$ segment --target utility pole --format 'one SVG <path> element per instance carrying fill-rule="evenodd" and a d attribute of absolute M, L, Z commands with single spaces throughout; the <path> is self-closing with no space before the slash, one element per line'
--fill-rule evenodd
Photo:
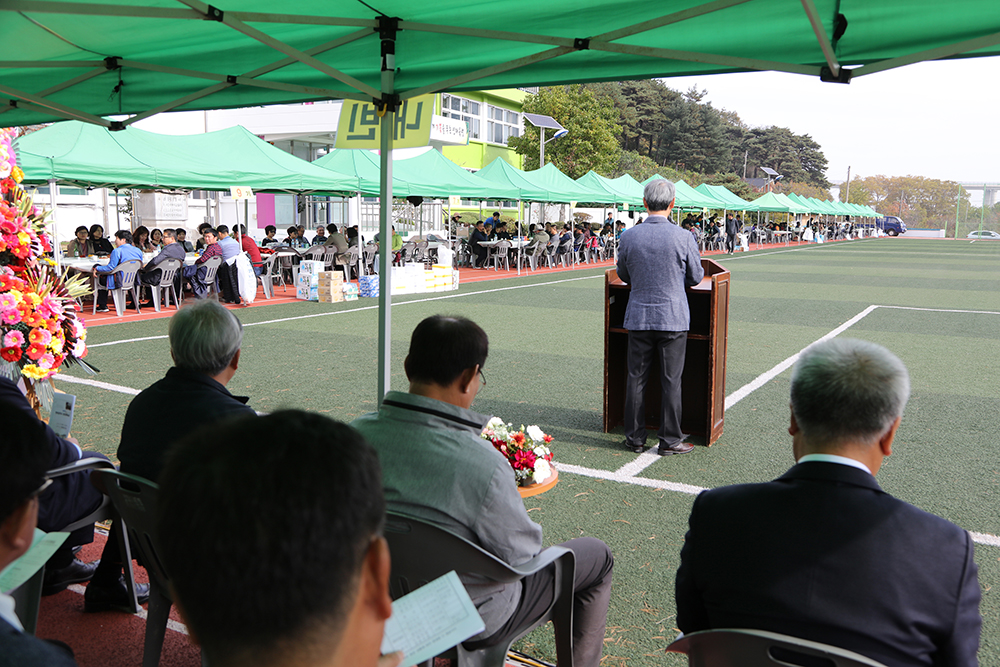
<path fill-rule="evenodd" d="M 851 172 L 851 168 L 849 165 L 847 171 L 846 191 L 844 201 L 846 203 L 850 203 L 849 199 L 850 189 L 850 184 L 851 178 L 850 174 Z"/>
<path fill-rule="evenodd" d="M 743 170 L 743 178 L 745 181 L 746 177 L 747 164 L 748 154 L 748 150 L 745 151 Z"/>

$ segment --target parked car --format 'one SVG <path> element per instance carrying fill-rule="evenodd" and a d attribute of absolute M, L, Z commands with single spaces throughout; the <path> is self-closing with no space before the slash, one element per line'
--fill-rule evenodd
<path fill-rule="evenodd" d="M 907 230 L 906 224 L 898 216 L 887 216 L 882 218 L 877 218 L 875 221 L 876 226 L 882 229 L 889 236 L 896 236 L 904 234 Z"/>
<path fill-rule="evenodd" d="M 992 231 L 987 230 L 977 231 L 973 231 L 968 234 L 966 238 L 973 239 L 1000 239 L 1000 233 Z"/>

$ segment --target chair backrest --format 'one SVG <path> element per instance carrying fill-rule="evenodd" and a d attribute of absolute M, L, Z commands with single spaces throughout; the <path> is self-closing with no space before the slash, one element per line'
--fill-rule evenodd
<path fill-rule="evenodd" d="M 500 559 L 458 535 L 420 520 L 392 513 L 387 513 L 384 535 L 389 545 L 392 558 L 392 573 L 390 581 L 390 592 L 395 599 L 453 570 L 459 573 L 474 573 L 500 583 L 512 583 L 523 577 Z"/>
<path fill-rule="evenodd" d="M 110 274 L 119 274 L 116 279 L 118 287 L 124 289 L 129 289 L 133 287 L 138 272 L 142 267 L 142 261 L 137 259 L 125 261 L 119 264 Z"/>
<path fill-rule="evenodd" d="M 274 273 L 274 268 L 279 257 L 277 254 L 271 254 L 264 258 L 261 265 L 261 277 L 271 277 Z"/>
<path fill-rule="evenodd" d="M 695 667 L 786 667 L 790 666 L 819 667 L 885 667 L 883 664 L 851 651 L 820 643 L 771 632 L 748 629 L 718 629 L 697 632 L 680 637 L 667 647 L 668 652 L 688 654 L 689 664 Z"/>
<path fill-rule="evenodd" d="M 172 283 L 177 272 L 182 267 L 182 261 L 179 259 L 166 259 L 157 266 L 161 270 L 160 285 L 164 286 L 168 286 Z"/>
<path fill-rule="evenodd" d="M 215 280 L 218 269 L 222 262 L 222 256 L 214 256 L 204 262 L 203 266 L 206 270 L 206 273 L 204 277 L 203 282 L 207 284 L 212 282 Z"/>
<path fill-rule="evenodd" d="M 547 250 L 547 243 L 536 242 L 534 249 L 534 253 L 533 254 L 537 257 L 542 256 Z"/>
<path fill-rule="evenodd" d="M 344 254 L 346 255 L 349 264 L 357 264 L 359 257 L 359 250 L 357 246 L 350 246 Z"/>
<path fill-rule="evenodd" d="M 500 240 L 495 247 L 495 250 L 498 255 L 502 257 L 506 256 L 508 254 L 508 250 L 512 247 L 512 242 L 508 240 Z"/>
<path fill-rule="evenodd" d="M 168 595 L 169 578 L 159 559 L 157 545 L 158 541 L 155 527 L 158 486 L 147 479 L 113 470 L 95 470 L 91 476 L 110 498 L 115 509 L 125 523 L 132 544 L 138 548 L 141 560 L 151 578 L 155 580 L 161 591 Z"/>
<path fill-rule="evenodd" d="M 302 255 L 312 260 L 323 260 L 328 253 L 327 247 L 322 245 L 316 245 L 303 252 Z M 335 246 L 333 246 L 333 247 L 335 251 Z"/>

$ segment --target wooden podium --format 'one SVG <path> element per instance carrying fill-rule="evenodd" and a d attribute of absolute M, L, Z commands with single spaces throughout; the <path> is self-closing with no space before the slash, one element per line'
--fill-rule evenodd
<path fill-rule="evenodd" d="M 685 365 L 682 378 L 682 432 L 703 437 L 707 446 L 713 443 L 722 435 L 724 419 L 726 363 L 730 272 L 713 260 L 702 258 L 705 278 L 698 285 L 687 288 L 691 319 L 687 342 Z M 604 428 L 604 433 L 624 424 L 625 385 L 627 376 L 628 331 L 623 325 L 631 287 L 619 279 L 615 269 L 609 269 L 605 276 Z M 658 361 L 654 358 L 645 394 L 646 427 L 655 430 L 659 428 L 661 396 Z"/>

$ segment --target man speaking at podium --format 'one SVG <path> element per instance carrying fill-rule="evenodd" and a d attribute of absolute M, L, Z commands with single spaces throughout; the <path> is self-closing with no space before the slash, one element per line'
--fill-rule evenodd
<path fill-rule="evenodd" d="M 699 284 L 704 274 L 697 245 L 692 235 L 678 226 L 669 216 L 674 204 L 675 187 L 672 181 L 660 179 L 649 182 L 644 188 L 644 204 L 649 214 L 644 224 L 635 226 L 621 235 L 617 267 L 618 277 L 631 286 L 624 324 L 628 332 L 627 372 L 625 410 L 625 447 L 637 453 L 645 451 L 645 390 L 654 355 L 659 359 L 662 395 L 658 455 L 689 453 L 694 447 L 684 442 L 681 430 L 681 377 L 684 366 L 687 332 L 691 321 L 685 287 Z"/>

